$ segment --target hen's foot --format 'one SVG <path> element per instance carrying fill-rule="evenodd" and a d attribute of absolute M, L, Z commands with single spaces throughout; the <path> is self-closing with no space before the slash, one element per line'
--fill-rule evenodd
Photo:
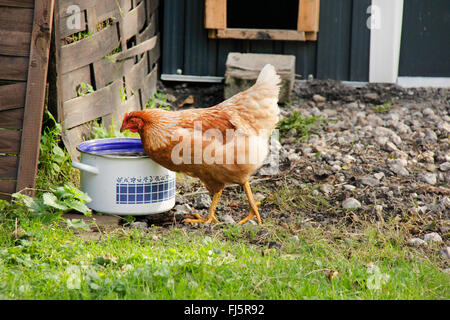
<path fill-rule="evenodd" d="M 191 219 L 189 218 L 184 220 L 184 222 L 189 223 L 205 223 L 218 222 L 218 221 L 215 216 L 215 211 L 221 195 L 222 191 L 221 189 L 219 192 L 215 193 L 210 207 L 209 210 L 207 218 L 205 218 L 201 216 L 197 213 L 193 213 L 193 215 L 197 218 L 195 219 Z"/>
<path fill-rule="evenodd" d="M 243 224 L 250 220 L 252 220 L 256 215 L 258 219 L 258 223 L 261 224 L 261 218 L 259 216 L 259 212 L 256 214 L 254 210 L 252 208 L 248 216 L 238 222 L 239 225 Z M 258 207 L 261 205 L 261 202 L 255 202 L 255 206 Z"/>
<path fill-rule="evenodd" d="M 186 223 L 205 223 L 218 222 L 217 218 L 214 216 L 209 216 L 206 218 L 205 218 L 201 216 L 197 213 L 193 213 L 193 215 L 197 218 L 195 219 L 188 218 L 183 221 Z"/>

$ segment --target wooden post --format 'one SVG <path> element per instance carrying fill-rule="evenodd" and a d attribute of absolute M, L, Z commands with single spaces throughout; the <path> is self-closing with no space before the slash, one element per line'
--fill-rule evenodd
<path fill-rule="evenodd" d="M 28 73 L 22 136 L 21 141 L 21 148 L 19 156 L 18 177 L 16 191 L 20 191 L 26 188 L 34 188 L 37 169 L 44 103 L 51 34 L 53 17 L 54 4 L 54 0 L 35 0 L 33 24 L 30 47 L 30 53 Z M 26 194 L 33 195 L 34 190 L 27 190 Z"/>
<path fill-rule="evenodd" d="M 227 0 L 205 0 L 205 29 L 225 29 L 227 25 Z"/>
<path fill-rule="evenodd" d="M 320 0 L 299 0 L 299 6 L 297 31 L 313 32 L 317 32 L 319 29 L 319 18 Z"/>

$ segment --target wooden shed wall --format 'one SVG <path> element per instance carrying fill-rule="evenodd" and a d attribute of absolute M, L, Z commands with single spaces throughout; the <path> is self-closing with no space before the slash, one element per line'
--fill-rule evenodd
<path fill-rule="evenodd" d="M 320 20 L 318 40 L 302 42 L 296 41 L 244 40 L 226 39 L 210 39 L 204 25 L 204 0 L 171 0 L 163 2 L 162 61 L 162 74 L 177 74 L 177 69 L 181 69 L 184 75 L 209 76 L 223 76 L 225 72 L 225 61 L 229 52 L 241 52 L 287 54 L 296 56 L 296 73 L 301 75 L 304 80 L 310 74 L 319 79 L 332 79 L 358 81 L 368 81 L 370 32 L 366 25 L 368 17 L 367 10 L 372 0 L 320 0 Z M 258 14 L 256 9 L 254 14 Z"/>
<path fill-rule="evenodd" d="M 9 200 L 12 193 L 24 190 L 24 193 L 33 194 L 38 158 L 41 126 L 44 103 L 44 99 L 53 11 L 53 0 L 0 0 L 0 163 L 0 199 Z"/>

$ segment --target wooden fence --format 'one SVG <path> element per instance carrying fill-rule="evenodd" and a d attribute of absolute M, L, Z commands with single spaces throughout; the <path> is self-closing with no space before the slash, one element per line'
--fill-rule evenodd
<path fill-rule="evenodd" d="M 55 13 L 55 22 L 56 88 L 58 121 L 63 123 L 63 141 L 75 159 L 79 156 L 75 146 L 88 138 L 90 121 L 101 118 L 106 127 L 113 123 L 116 127 L 120 125 L 124 113 L 133 110 L 142 109 L 148 100 L 156 92 L 157 68 L 156 63 L 160 56 L 159 39 L 157 32 L 157 15 L 158 1 L 150 0 L 62 0 L 56 2 Z"/>
<path fill-rule="evenodd" d="M 25 193 L 32 195 L 36 176 L 42 118 L 44 105 L 45 90 L 53 14 L 53 0 L 0 0 L 0 199 L 9 200 L 12 193 L 26 189 Z"/>

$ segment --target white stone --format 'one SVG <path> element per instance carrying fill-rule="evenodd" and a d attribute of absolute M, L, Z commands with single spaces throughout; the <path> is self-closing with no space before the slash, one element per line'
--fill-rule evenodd
<path fill-rule="evenodd" d="M 424 238 L 425 242 L 429 243 L 433 242 L 442 243 L 442 239 L 441 237 L 438 233 L 434 232 L 433 232 L 425 235 Z"/>
<path fill-rule="evenodd" d="M 417 247 L 421 246 L 425 246 L 428 244 L 425 241 L 419 238 L 413 238 L 409 240 L 408 243 L 413 246 Z"/>
<path fill-rule="evenodd" d="M 357 199 L 353 198 L 348 198 L 342 203 L 342 207 L 346 209 L 356 209 L 361 207 L 362 206 L 360 202 Z"/>

